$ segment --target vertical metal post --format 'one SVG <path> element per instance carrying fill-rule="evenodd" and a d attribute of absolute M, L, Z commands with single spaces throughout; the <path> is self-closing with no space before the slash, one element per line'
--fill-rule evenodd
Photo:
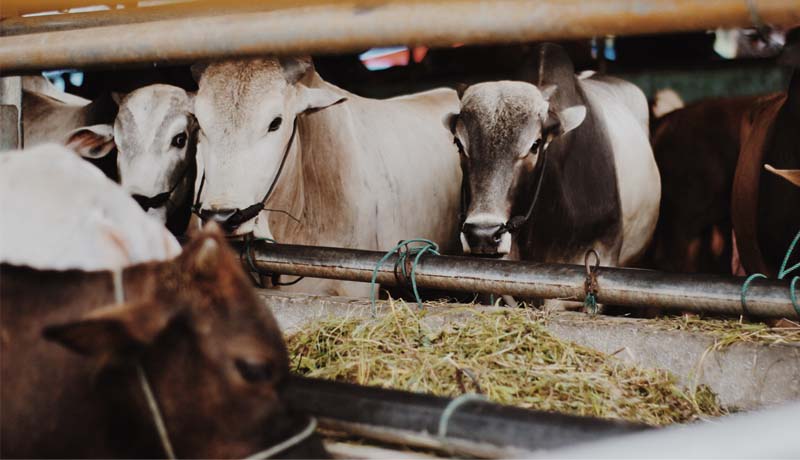
<path fill-rule="evenodd" d="M 11 150 L 22 148 L 22 96 L 21 77 L 17 76 L 0 78 L 0 151 Z"/>

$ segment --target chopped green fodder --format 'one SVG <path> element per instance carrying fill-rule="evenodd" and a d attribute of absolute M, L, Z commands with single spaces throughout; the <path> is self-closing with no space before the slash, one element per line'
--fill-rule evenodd
<path fill-rule="evenodd" d="M 672 375 L 663 370 L 637 368 L 603 353 L 555 338 L 545 330 L 543 314 L 529 310 L 513 309 L 491 312 L 480 312 L 469 308 L 459 309 L 460 321 L 425 321 L 436 314 L 418 310 L 398 301 L 388 301 L 388 312 L 376 319 L 332 319 L 312 326 L 288 339 L 293 369 L 306 376 L 454 397 L 469 391 L 481 391 L 493 402 L 540 410 L 632 421 L 655 425 L 690 422 L 702 417 L 719 416 L 725 413 L 712 391 L 702 386 L 693 392 L 681 387 Z"/>

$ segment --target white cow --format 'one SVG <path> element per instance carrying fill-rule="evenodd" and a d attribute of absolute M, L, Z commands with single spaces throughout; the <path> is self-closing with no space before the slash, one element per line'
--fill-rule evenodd
<path fill-rule="evenodd" d="M 86 140 L 70 139 L 71 134 L 79 127 L 112 122 L 116 113 L 116 105 L 110 96 L 105 96 L 92 101 L 58 90 L 44 76 L 27 76 L 22 78 L 22 99 L 23 137 L 24 147 L 28 148 L 47 143 L 64 143 L 77 142 L 86 144 Z M 102 149 L 104 145 L 92 145 L 91 148 Z"/>
<path fill-rule="evenodd" d="M 386 100 L 374 100 L 356 96 L 324 81 L 314 70 L 309 59 L 264 58 L 211 64 L 201 72 L 194 109 L 201 129 L 198 148 L 205 167 L 205 183 L 201 197 L 203 218 L 220 222 L 231 234 L 274 238 L 283 243 L 384 250 L 409 237 L 425 237 L 440 243 L 444 251 L 454 249 L 457 239 L 460 173 L 457 153 L 450 134 L 440 126 L 442 118 L 459 107 L 455 91 L 442 89 Z M 341 295 L 365 295 L 369 286 L 326 280 L 306 280 L 297 285 L 296 290 Z"/>
<path fill-rule="evenodd" d="M 95 160 L 106 156 L 117 147 L 117 168 L 121 184 L 148 213 L 155 216 L 177 235 L 185 233 L 190 217 L 197 173 L 196 154 L 196 123 L 193 114 L 193 95 L 178 87 L 160 84 L 156 84 L 137 89 L 119 100 L 119 110 L 113 126 L 104 124 L 79 128 L 71 133 L 69 145 L 83 157 Z"/>
<path fill-rule="evenodd" d="M 180 254 L 180 246 L 173 236 L 155 219 L 146 215 L 132 198 L 121 188 L 102 174 L 99 170 L 62 146 L 50 144 L 23 151 L 5 152 L 0 157 L 0 262 L 40 269 L 53 269 L 110 270 L 148 261 L 168 259 Z"/>

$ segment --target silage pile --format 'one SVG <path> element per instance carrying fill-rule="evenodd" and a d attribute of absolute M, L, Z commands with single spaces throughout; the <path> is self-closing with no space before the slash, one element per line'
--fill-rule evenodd
<path fill-rule="evenodd" d="M 320 323 L 289 338 L 288 342 L 294 371 L 308 376 L 452 397 L 471 391 L 483 392 L 493 402 L 540 410 L 633 421 L 654 425 L 681 423 L 724 414 L 713 393 L 704 386 L 692 391 L 681 387 L 672 375 L 662 370 L 633 367 L 603 353 L 555 338 L 546 331 L 542 314 L 530 310 L 510 309 L 486 313 L 467 309 L 457 321 L 427 321 L 427 313 L 401 302 L 389 301 L 387 313 L 376 319 L 334 319 Z"/>

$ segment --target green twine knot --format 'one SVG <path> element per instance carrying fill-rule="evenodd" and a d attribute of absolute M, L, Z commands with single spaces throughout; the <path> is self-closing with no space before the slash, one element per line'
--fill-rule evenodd
<path fill-rule="evenodd" d="M 399 265 L 400 266 L 403 276 L 411 279 L 413 293 L 419 309 L 423 308 L 421 298 L 418 291 L 415 275 L 417 266 L 422 256 L 427 253 L 440 255 L 438 245 L 430 240 L 420 238 L 416 239 L 402 240 L 384 255 L 377 263 L 372 273 L 370 297 L 373 317 L 377 316 L 376 293 L 376 282 L 379 270 L 383 265 L 395 252 L 398 256 L 393 267 L 396 273 Z M 414 257 L 411 266 L 410 275 L 407 271 L 406 266 L 407 261 L 410 256 Z M 417 246 L 410 246 L 413 244 L 417 244 Z M 404 251 L 400 250 L 405 247 Z"/>
<path fill-rule="evenodd" d="M 584 302 L 584 307 L 590 315 L 596 315 L 598 310 L 596 294 L 591 292 L 586 295 Z"/>
<path fill-rule="evenodd" d="M 783 280 L 786 276 L 800 267 L 800 261 L 792 266 L 787 268 L 790 258 L 793 253 L 795 248 L 800 240 L 800 231 L 798 231 L 786 253 L 777 276 L 777 280 Z M 747 277 L 741 288 L 740 298 L 743 311 L 746 314 L 750 315 L 746 302 L 746 294 L 752 281 L 759 278 L 767 279 L 766 275 L 759 273 L 754 273 Z M 790 298 L 796 314 L 800 317 L 800 303 L 798 302 L 797 285 L 800 280 L 800 276 L 795 275 L 790 282 Z"/>

